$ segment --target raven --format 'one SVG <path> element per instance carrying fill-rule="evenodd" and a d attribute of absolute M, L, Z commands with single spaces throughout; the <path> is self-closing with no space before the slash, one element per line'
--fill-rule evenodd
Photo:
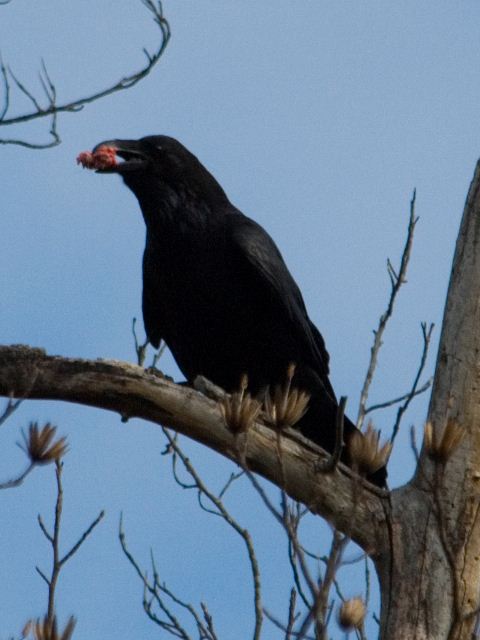
<path fill-rule="evenodd" d="M 174 138 L 159 135 L 145 137 L 139 140 L 111 140 L 100 143 L 93 150 L 79 155 L 78 162 L 99 172 L 119 174 L 138 199 L 146 226 L 146 244 L 143 260 L 143 316 L 147 337 L 155 348 L 164 339 L 187 381 L 192 382 L 197 375 L 202 375 L 230 392 L 238 389 L 242 375 L 247 373 L 250 392 L 259 394 L 271 385 L 284 384 L 290 363 L 296 364 L 292 385 L 311 394 L 309 407 L 296 426 L 304 436 L 331 452 L 335 448 L 337 400 L 329 379 L 329 357 L 321 334 L 309 318 L 301 293 L 273 240 L 263 228 L 232 205 L 221 186 L 193 154 Z M 356 427 L 345 417 L 343 461 L 349 462 L 348 445 Z M 385 486 L 386 470 L 382 467 L 368 477 L 379 486 Z"/>

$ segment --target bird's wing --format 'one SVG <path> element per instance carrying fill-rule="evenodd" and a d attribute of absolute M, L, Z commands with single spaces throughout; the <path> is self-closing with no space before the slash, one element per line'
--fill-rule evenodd
<path fill-rule="evenodd" d="M 232 246 L 237 262 L 249 270 L 249 281 L 258 289 L 263 292 L 266 298 L 274 300 L 276 311 L 284 317 L 287 327 L 298 340 L 300 351 L 306 362 L 313 366 L 324 379 L 328 379 L 329 367 L 329 357 L 323 338 L 308 316 L 301 292 L 289 271 L 276 245 L 266 231 L 259 225 L 239 212 L 229 217 Z"/>
<path fill-rule="evenodd" d="M 161 311 L 162 301 L 159 293 L 158 276 L 155 257 L 153 249 L 147 237 L 147 242 L 143 257 L 143 278 L 142 309 L 145 329 L 149 342 L 156 348 L 158 348 L 162 339 L 161 328 Z"/>

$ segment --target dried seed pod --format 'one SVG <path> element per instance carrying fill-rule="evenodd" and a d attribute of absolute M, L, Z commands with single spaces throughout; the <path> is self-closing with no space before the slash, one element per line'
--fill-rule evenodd
<path fill-rule="evenodd" d="M 433 460 L 442 464 L 445 464 L 464 438 L 465 434 L 464 428 L 457 423 L 454 419 L 449 419 L 440 434 L 429 420 L 425 425 L 424 430 L 424 445 L 428 455 Z"/>
<path fill-rule="evenodd" d="M 372 423 L 369 423 L 365 433 L 358 431 L 353 433 L 350 439 L 348 450 L 352 461 L 359 473 L 368 475 L 375 472 L 386 464 L 390 455 L 392 449 L 392 445 L 388 440 L 380 447 L 380 431 L 375 430 Z"/>
<path fill-rule="evenodd" d="M 33 422 L 29 424 L 28 436 L 22 433 L 24 443 L 19 445 L 26 453 L 33 464 L 47 464 L 59 459 L 66 453 L 67 449 L 66 437 L 62 437 L 55 441 L 53 441 L 56 431 L 56 427 L 48 423 L 40 430 L 37 422 Z"/>
<path fill-rule="evenodd" d="M 253 424 L 259 415 L 261 408 L 261 403 L 246 392 L 248 384 L 248 378 L 245 373 L 241 379 L 240 390 L 224 398 L 220 405 L 221 412 L 228 427 L 235 434 L 246 432 Z"/>
<path fill-rule="evenodd" d="M 338 618 L 338 622 L 341 628 L 345 631 L 362 628 L 366 613 L 365 603 L 361 597 L 355 597 L 345 601 L 339 609 Z"/>
<path fill-rule="evenodd" d="M 302 418 L 307 409 L 310 398 L 310 394 L 296 388 L 292 389 L 291 385 L 295 370 L 295 366 L 292 362 L 287 369 L 287 383 L 283 386 L 277 385 L 272 392 L 268 392 L 265 397 L 264 402 L 264 407 L 267 421 L 278 430 L 293 426 Z"/>
<path fill-rule="evenodd" d="M 22 633 L 25 638 L 30 632 L 35 640 L 70 640 L 74 630 L 76 622 L 75 618 L 71 616 L 63 632 L 59 634 L 55 615 L 51 620 L 47 615 L 43 620 L 39 619 L 35 621 L 31 620 L 26 624 Z"/>

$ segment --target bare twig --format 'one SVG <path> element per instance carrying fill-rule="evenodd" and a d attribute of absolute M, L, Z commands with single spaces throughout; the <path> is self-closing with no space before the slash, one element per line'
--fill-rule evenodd
<path fill-rule="evenodd" d="M 304 550 L 299 541 L 297 533 L 300 516 L 293 511 L 289 506 L 287 496 L 285 492 L 281 490 L 281 512 L 276 508 L 255 476 L 246 468 L 244 468 L 246 476 L 247 476 L 267 508 L 277 521 L 281 524 L 285 531 L 291 548 L 289 551 L 289 559 L 293 574 L 296 587 L 300 594 L 305 605 L 310 608 L 311 603 L 303 591 L 300 579 L 300 573 L 308 587 L 312 599 L 315 599 L 318 591 L 316 582 L 309 569 Z"/>
<path fill-rule="evenodd" d="M 289 621 L 286 625 L 279 620 L 270 612 L 266 609 L 264 609 L 265 615 L 272 624 L 285 633 L 285 638 L 289 640 L 293 638 L 303 640 L 318 640 L 315 638 L 307 635 L 303 635 L 303 638 L 300 638 L 299 632 L 293 629 L 293 625 L 290 626 L 291 623 L 290 612 L 289 610 Z M 293 623 L 298 619 L 299 613 L 295 614 L 295 619 Z"/>
<path fill-rule="evenodd" d="M 429 378 L 421 387 L 417 388 L 414 394 L 412 395 L 411 391 L 388 401 L 383 402 L 372 405 L 367 408 L 365 412 L 366 415 L 372 412 L 393 406 L 409 398 L 415 397 L 427 391 L 431 386 L 433 378 Z"/>
<path fill-rule="evenodd" d="M 289 604 L 288 620 L 286 629 L 285 640 L 290 640 L 295 622 L 297 618 L 297 614 L 295 613 L 296 605 L 296 593 L 295 589 L 291 589 Z"/>
<path fill-rule="evenodd" d="M 398 410 L 396 420 L 392 431 L 391 442 L 393 444 L 398 433 L 403 416 L 412 400 L 417 394 L 419 381 L 423 371 L 426 361 L 432 333 L 435 325 L 431 323 L 428 329 L 426 323 L 422 321 L 421 325 L 423 341 L 423 348 L 420 363 L 411 390 Z"/>
<path fill-rule="evenodd" d="M 18 394 L 14 394 L 13 389 L 8 395 L 8 400 L 5 408 L 3 412 L 0 416 L 0 425 L 2 425 L 18 408 L 24 400 L 28 398 L 32 389 L 36 382 L 38 373 L 35 367 L 32 373 L 31 379 L 27 387 L 23 393 L 19 396 Z M 4 69 L 3 68 L 2 64 L 0 56 L 0 68 Z M 15 396 L 17 399 L 13 400 Z"/>
<path fill-rule="evenodd" d="M 159 360 L 163 354 L 166 348 L 166 343 L 162 342 L 159 347 L 157 351 L 153 354 L 152 361 L 149 368 L 151 369 L 155 369 L 157 364 Z"/>
<path fill-rule="evenodd" d="M 34 463 L 30 463 L 24 471 L 17 477 L 4 482 L 0 483 L 0 490 L 14 488 L 20 486 L 28 475 L 29 475 L 36 465 Z"/>
<path fill-rule="evenodd" d="M 99 523 L 103 518 L 106 513 L 102 510 L 97 517 L 84 532 L 79 539 L 65 555 L 61 558 L 59 562 L 61 566 L 67 562 L 78 550 L 79 548 L 90 534 L 91 534 L 93 530 Z"/>
<path fill-rule="evenodd" d="M 132 321 L 132 333 L 134 338 L 134 342 L 137 359 L 137 364 L 140 366 L 144 366 L 147 350 L 149 343 L 148 337 L 143 344 L 140 344 L 136 333 L 136 318 L 134 317 Z M 155 369 L 157 363 L 160 358 L 163 354 L 166 348 L 166 344 L 162 341 L 157 351 L 153 354 L 152 362 L 149 369 Z"/>
<path fill-rule="evenodd" d="M 410 205 L 410 211 L 406 242 L 404 248 L 402 255 L 398 275 L 389 260 L 387 260 L 387 269 L 391 284 L 391 289 L 389 301 L 385 312 L 381 315 L 377 329 L 374 332 L 374 341 L 371 349 L 370 360 L 360 397 L 359 410 L 357 421 L 357 427 L 361 429 L 364 421 L 370 386 L 376 369 L 379 351 L 383 343 L 382 338 L 389 319 L 392 315 L 396 299 L 400 289 L 406 281 L 406 275 L 411 253 L 415 228 L 418 219 L 415 215 L 415 207 L 416 191 L 414 190 Z"/>
<path fill-rule="evenodd" d="M 294 581 L 297 591 L 306 607 L 310 609 L 310 602 L 307 597 L 304 591 L 297 565 L 297 560 L 294 546 L 289 536 L 288 539 L 288 555 L 289 561 L 292 571 Z"/>
<path fill-rule="evenodd" d="M 7 69 L 3 61 L 3 59 L 0 54 L 0 72 L 1 72 L 4 91 L 4 103 L 1 111 L 0 112 L 0 121 L 3 120 L 9 108 L 10 100 L 10 84 Z"/>
<path fill-rule="evenodd" d="M 326 565 L 325 573 L 320 583 L 316 593 L 313 605 L 304 620 L 298 632 L 298 638 L 304 638 L 312 622 L 315 624 L 315 637 L 319 640 L 327 640 L 328 636 L 327 630 L 328 624 L 328 617 L 330 605 L 330 592 L 331 588 L 334 583 L 337 570 L 341 562 L 341 558 L 344 550 L 349 541 L 347 537 L 342 535 L 338 531 L 334 531 L 330 551 Z"/>
<path fill-rule="evenodd" d="M 259 481 L 253 473 L 246 467 L 244 467 L 244 471 L 246 476 L 250 481 L 262 500 L 265 505 L 270 512 L 279 523 L 283 525 L 283 514 L 275 507 L 273 503 L 269 498 L 266 493 Z"/>
<path fill-rule="evenodd" d="M 171 608 L 167 600 L 187 611 L 191 615 L 199 633 L 199 637 L 205 640 L 218 640 L 211 617 L 205 604 L 201 603 L 204 622 L 192 605 L 184 602 L 175 595 L 165 584 L 160 582 L 159 575 L 155 563 L 153 555 L 151 555 L 151 563 L 153 576 L 151 580 L 140 568 L 137 562 L 127 547 L 122 518 L 121 516 L 119 528 L 119 538 L 122 550 L 142 582 L 144 587 L 143 606 L 146 616 L 161 628 L 174 636 L 183 640 L 191 640 L 191 637 Z M 165 618 L 159 617 L 155 610 L 155 604 Z"/>
<path fill-rule="evenodd" d="M 257 479 L 245 466 L 245 473 L 269 511 L 285 530 L 289 546 L 289 560 L 292 570 L 295 586 L 308 612 L 309 620 L 308 626 L 304 621 L 301 627 L 301 633 L 297 631 L 290 631 L 290 634 L 297 638 L 304 637 L 311 623 L 313 609 L 318 593 L 317 583 L 311 574 L 303 548 L 298 539 L 298 526 L 302 516 L 299 510 L 294 511 L 289 505 L 286 493 L 282 490 L 280 494 L 281 504 L 281 512 L 276 508 Z M 269 619 L 286 633 L 289 625 L 282 625 L 272 615 L 268 614 Z M 304 593 L 301 577 L 308 588 L 310 598 Z"/>
<path fill-rule="evenodd" d="M 26 88 L 15 75 L 9 66 L 8 72 L 14 83 L 18 88 L 32 103 L 34 109 L 38 112 L 42 110 L 41 106 L 31 92 L 26 89 Z"/>
<path fill-rule="evenodd" d="M 48 108 L 54 110 L 50 113 L 51 119 L 50 134 L 52 138 L 50 142 L 44 143 L 34 143 L 23 140 L 17 139 L 4 140 L 0 139 L 0 144 L 14 144 L 31 149 L 44 149 L 54 147 L 60 143 L 60 138 L 57 131 L 56 89 L 51 80 L 43 60 L 41 62 L 41 71 L 39 75 L 39 79 L 48 103 Z M 32 103 L 34 109 L 38 112 L 44 111 L 35 97 L 18 79 L 10 68 L 6 68 L 2 61 L 1 66 L 5 94 L 4 105 L 0 119 L 0 125 L 4 124 L 6 120 L 5 117 L 10 105 L 10 88 L 8 76 L 10 76 L 16 86 Z"/>
<path fill-rule="evenodd" d="M 414 454 L 415 459 L 417 464 L 418 465 L 420 457 L 416 441 L 415 427 L 412 425 L 410 429 L 410 440 L 411 448 Z"/>
<path fill-rule="evenodd" d="M 296 561 L 301 571 L 302 576 L 309 589 L 313 600 L 316 596 L 317 592 L 317 584 L 310 571 L 303 548 L 298 537 L 298 528 L 300 521 L 299 512 L 295 513 L 294 508 L 290 507 L 287 495 L 282 490 L 281 495 L 282 519 L 282 523 L 289 540 L 293 548 L 293 557 Z"/>
<path fill-rule="evenodd" d="M 346 559 L 342 557 L 342 567 L 354 565 L 359 563 L 360 562 L 364 561 L 365 557 L 368 555 L 364 552 L 360 552 L 355 556 L 351 558 L 347 559 Z"/>
<path fill-rule="evenodd" d="M 319 556 L 307 551 L 299 541 L 299 525 L 303 516 L 307 513 L 303 507 L 297 503 L 291 506 L 285 492 L 281 490 L 281 511 L 277 509 L 257 479 L 248 469 L 244 468 L 246 474 L 268 509 L 285 530 L 288 541 L 288 556 L 293 575 L 295 598 L 299 595 L 306 608 L 306 612 L 295 630 L 294 627 L 300 614 L 295 614 L 290 607 L 288 620 L 286 624 L 281 623 L 277 618 L 267 611 L 265 613 L 269 620 L 285 633 L 285 638 L 308 638 L 310 628 L 314 625 L 313 633 L 315 640 L 326 640 L 328 636 L 328 625 L 332 615 L 334 604 L 334 600 L 329 596 L 333 585 L 340 600 L 344 601 L 336 577 L 337 570 L 343 565 L 343 554 L 349 542 L 349 537 L 334 530 L 331 548 L 328 556 Z M 315 579 L 308 564 L 308 557 L 316 562 L 321 561 L 325 564 L 325 571 L 321 579 Z M 363 629 L 358 629 L 357 634 L 359 638 L 364 638 Z M 338 413 L 342 417 L 342 410 Z M 308 589 L 303 589 L 305 584 Z"/>
<path fill-rule="evenodd" d="M 305 546 L 301 545 L 301 547 L 306 556 L 318 562 L 325 562 L 326 556 L 317 554 L 307 549 Z"/>
<path fill-rule="evenodd" d="M 240 479 L 244 474 L 244 472 L 242 471 L 238 473 L 232 473 L 224 486 L 219 493 L 218 496 L 221 500 L 223 498 L 228 490 L 236 480 Z"/>
<path fill-rule="evenodd" d="M 255 626 L 253 636 L 254 640 L 260 640 L 263 617 L 263 613 L 261 601 L 261 593 L 260 570 L 250 534 L 246 529 L 242 528 L 227 510 L 222 500 L 211 492 L 205 485 L 190 461 L 185 455 L 178 445 L 176 440 L 167 429 L 163 429 L 165 435 L 171 448 L 182 462 L 186 470 L 191 477 L 198 491 L 199 496 L 201 495 L 208 499 L 215 508 L 216 512 L 210 509 L 208 511 L 221 516 L 240 536 L 243 540 L 247 549 L 247 554 L 251 568 L 254 588 L 254 598 Z M 200 502 L 201 506 L 206 507 Z"/>
<path fill-rule="evenodd" d="M 117 92 L 131 88 L 150 73 L 165 51 L 171 35 L 169 23 L 164 16 L 162 3 L 151 0 L 141 0 L 143 4 L 151 14 L 161 33 L 161 41 L 155 52 L 151 53 L 143 49 L 147 60 L 145 65 L 138 71 L 122 78 L 106 88 L 77 99 L 57 104 L 55 87 L 48 74 L 42 60 L 42 75 L 40 80 L 47 99 L 47 105 L 43 107 L 38 99 L 19 80 L 13 73 L 11 69 L 6 67 L 0 60 L 0 72 L 2 76 L 4 95 L 4 105 L 0 113 L 0 126 L 9 126 L 23 123 L 46 117 L 52 117 L 50 132 L 53 140 L 44 144 L 35 144 L 19 139 L 0 139 L 0 144 L 14 144 L 33 149 L 40 149 L 49 148 L 60 143 L 60 139 L 58 135 L 56 118 L 57 114 L 64 112 L 74 112 L 82 109 L 85 105 Z M 31 112 L 6 118 L 11 104 L 11 87 L 9 81 L 9 76 L 20 91 L 32 102 L 33 108 Z"/>
<path fill-rule="evenodd" d="M 0 416 L 0 425 L 2 425 L 18 408 L 23 401 L 23 397 L 15 401 L 14 402 L 13 397 L 10 397 L 7 402 L 6 406 L 3 412 Z"/>
<path fill-rule="evenodd" d="M 52 547 L 53 556 L 52 569 L 49 579 L 37 565 L 36 569 L 39 574 L 48 585 L 48 609 L 47 618 L 52 622 L 55 615 L 55 592 L 58 579 L 61 570 L 64 564 L 77 552 L 79 548 L 104 516 L 103 510 L 67 553 L 62 557 L 60 557 L 59 544 L 61 521 L 63 505 L 63 498 L 62 475 L 63 464 L 60 460 L 56 460 L 56 473 L 57 495 L 55 510 L 53 533 L 49 533 L 40 515 L 38 517 L 38 521 L 42 532 Z"/>
<path fill-rule="evenodd" d="M 213 625 L 213 621 L 212 617 L 207 608 L 206 604 L 202 602 L 201 605 L 202 610 L 205 622 L 206 622 L 207 626 L 208 629 L 212 637 L 213 638 L 217 638 L 217 635 Z"/>
<path fill-rule="evenodd" d="M 8 400 L 5 408 L 3 412 L 0 416 L 0 426 L 14 413 L 14 411 L 18 408 L 22 402 L 23 398 L 14 401 L 12 395 Z"/>
<path fill-rule="evenodd" d="M 136 324 L 137 320 L 135 316 L 132 321 L 132 331 L 137 359 L 137 363 L 139 366 L 143 366 L 145 360 L 146 352 L 149 342 L 147 338 L 143 344 L 139 343 L 136 331 Z"/>

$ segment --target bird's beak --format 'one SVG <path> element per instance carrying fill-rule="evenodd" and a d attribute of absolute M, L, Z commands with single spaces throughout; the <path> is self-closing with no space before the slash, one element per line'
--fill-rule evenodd
<path fill-rule="evenodd" d="M 115 139 L 102 142 L 96 145 L 92 151 L 93 158 L 106 158 L 105 162 L 100 162 L 94 167 L 98 173 L 117 173 L 121 174 L 125 172 L 142 168 L 147 162 L 147 156 L 140 148 L 139 142 L 135 140 L 124 140 Z M 121 159 L 120 163 L 117 158 Z"/>

